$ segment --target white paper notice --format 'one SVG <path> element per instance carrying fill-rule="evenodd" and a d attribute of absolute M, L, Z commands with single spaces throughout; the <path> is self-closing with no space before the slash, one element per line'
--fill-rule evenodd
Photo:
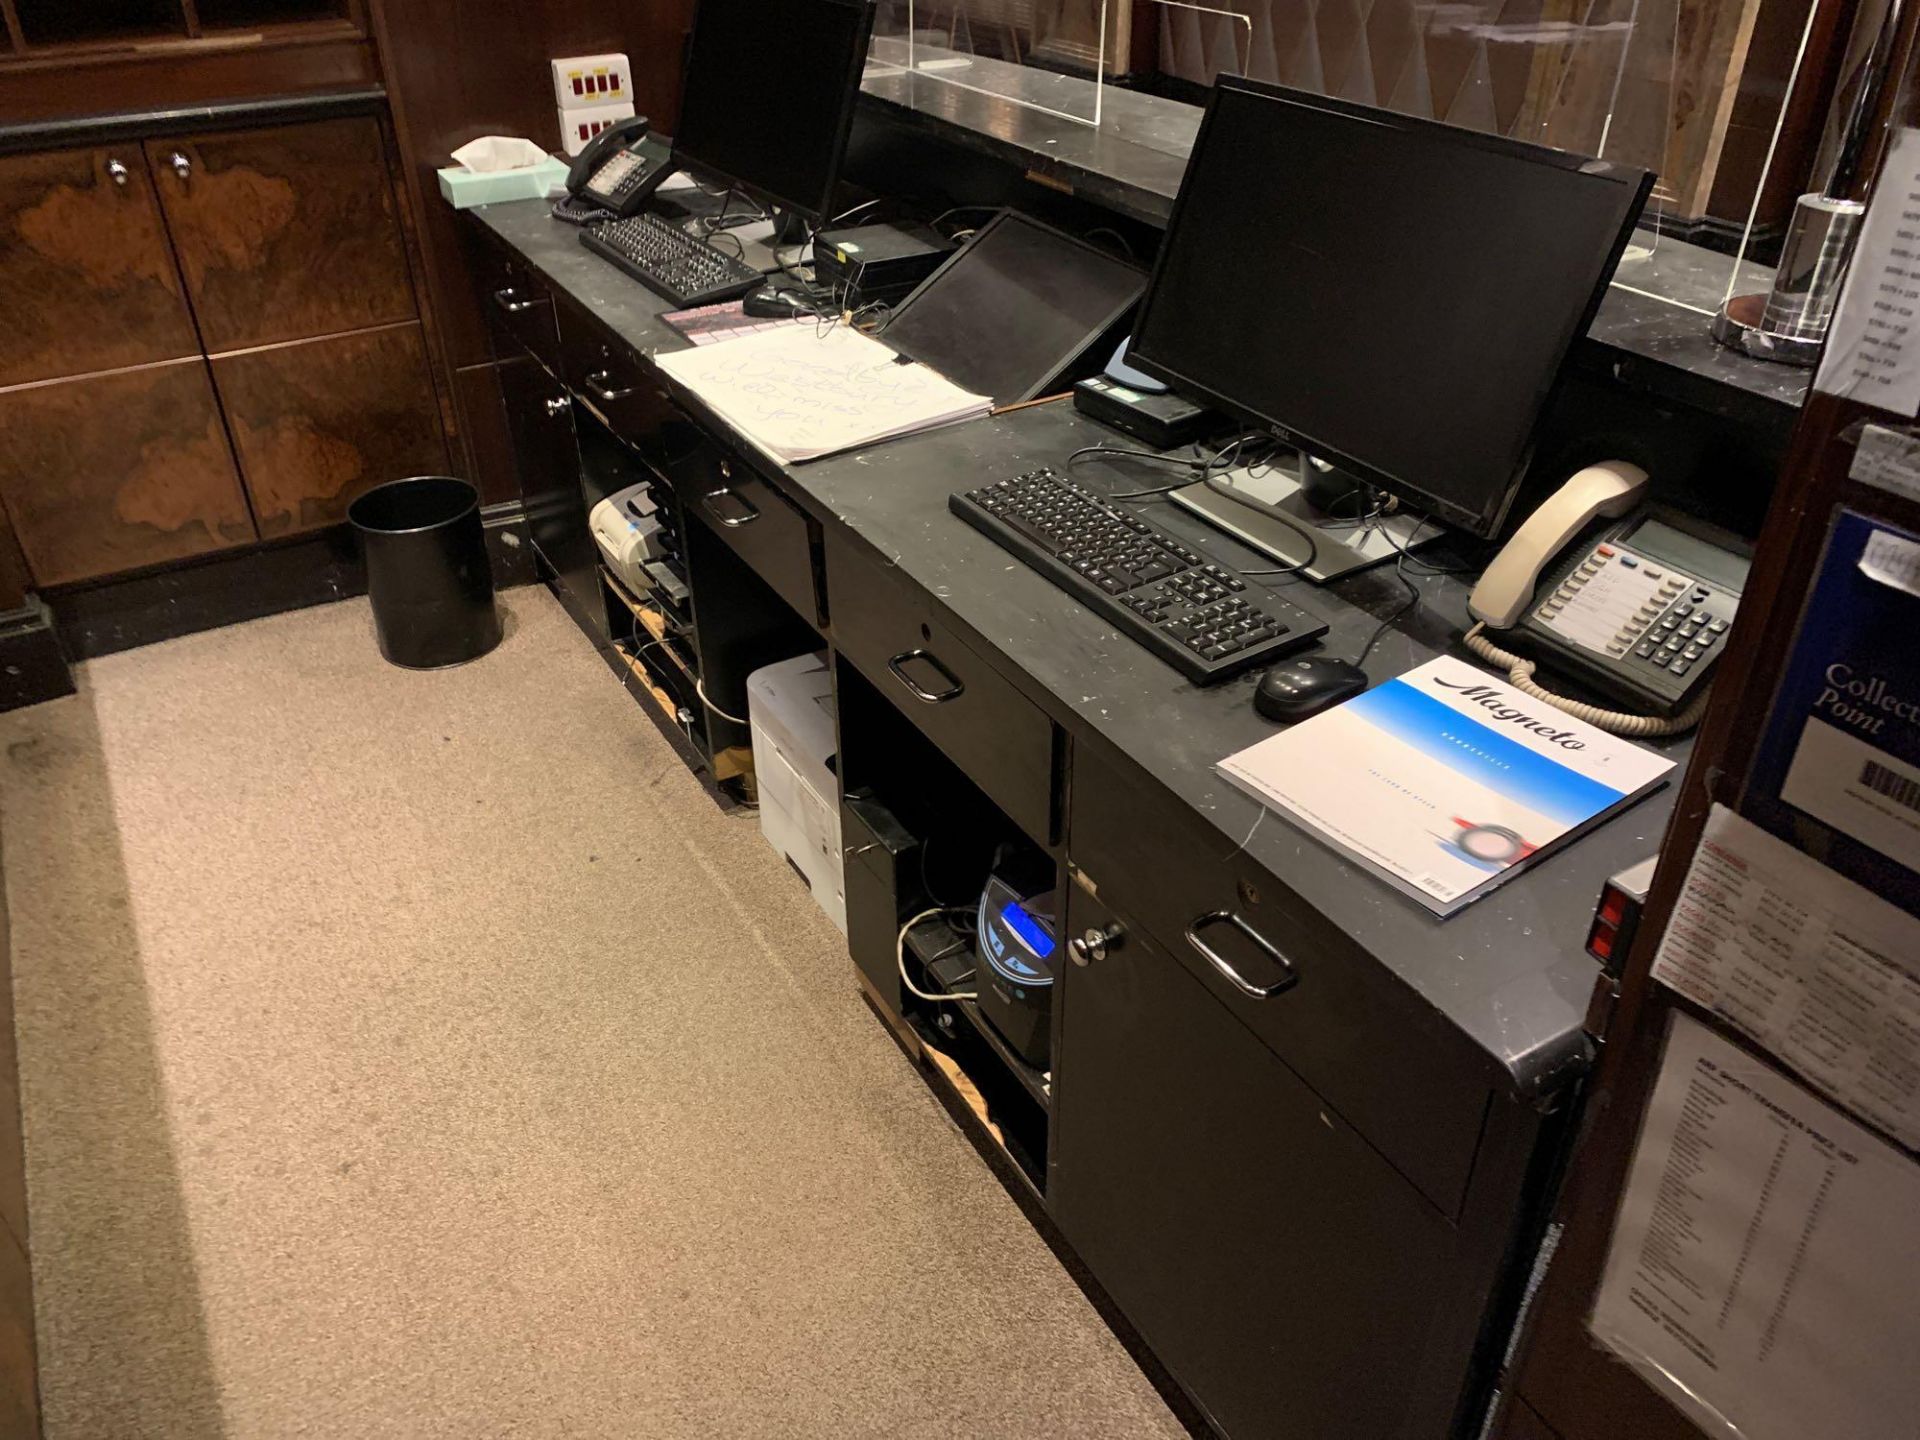
<path fill-rule="evenodd" d="M 1920 982 L 1909 968 L 1920 964 L 1920 921 L 1722 807 L 1715 805 L 1689 869 L 1686 884 L 1655 959 L 1653 977 L 1723 1017 L 1840 1102 L 1911 1147 L 1920 1146 Z"/>
<path fill-rule="evenodd" d="M 1853 836 L 1910 869 L 1920 870 L 1920 769 L 1842 729 L 1815 718 L 1808 719 L 1780 789 L 1784 802 Z"/>
<path fill-rule="evenodd" d="M 1591 1325 L 1594 1334 L 1711 1433 L 1757 1440 L 1912 1440 L 1920 1412 L 1920 1285 L 1920 1166 L 1689 1017 L 1676 1013 L 1621 1202 Z"/>
<path fill-rule="evenodd" d="M 1895 134 L 1878 177 L 1832 324 L 1814 387 L 1820 391 L 1857 400 L 1910 417 L 1920 412 L 1920 131 L 1904 127 Z"/>
<path fill-rule="evenodd" d="M 1849 471 L 1849 477 L 1915 499 L 1920 499 L 1920 437 L 1869 423 L 1865 428 Z"/>

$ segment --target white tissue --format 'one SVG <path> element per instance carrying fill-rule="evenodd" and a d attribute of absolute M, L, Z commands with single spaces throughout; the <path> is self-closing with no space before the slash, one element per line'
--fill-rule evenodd
<path fill-rule="evenodd" d="M 530 168 L 547 160 L 548 153 L 538 145 L 523 138 L 493 135 L 480 137 L 452 152 L 451 158 L 472 173 L 493 173 Z"/>

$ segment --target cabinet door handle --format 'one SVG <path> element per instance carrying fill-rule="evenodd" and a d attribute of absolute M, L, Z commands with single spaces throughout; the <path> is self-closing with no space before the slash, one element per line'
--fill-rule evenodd
<path fill-rule="evenodd" d="M 106 173 L 116 186 L 123 188 L 129 184 L 130 172 L 128 165 L 116 158 L 110 158 L 106 165 Z"/>
<path fill-rule="evenodd" d="M 760 511 L 743 497 L 725 487 L 703 495 L 702 505 L 713 518 L 727 528 L 739 528 L 759 517 Z M 732 515 L 722 513 L 716 503 L 722 497 L 729 497 L 744 513 Z"/>
<path fill-rule="evenodd" d="M 184 182 L 190 178 L 192 170 L 192 164 L 188 156 L 180 151 L 175 151 L 169 157 L 168 162 L 180 180 Z"/>
<path fill-rule="evenodd" d="M 524 300 L 515 298 L 516 292 L 512 286 L 493 292 L 493 299 L 498 306 L 509 314 L 516 314 L 532 308 L 538 303 L 533 300 Z"/>
<path fill-rule="evenodd" d="M 919 700 L 928 704 L 940 704 L 958 697 L 964 692 L 964 684 L 928 650 L 922 648 L 907 651 L 893 657 L 888 662 L 889 671 Z M 938 692 L 927 690 L 906 673 L 903 667 L 905 662 L 916 659 L 921 660 L 949 681 L 949 688 Z"/>
<path fill-rule="evenodd" d="M 1185 937 L 1194 950 L 1244 995 L 1257 1000 L 1268 999 L 1292 987 L 1300 978 L 1294 965 L 1269 941 L 1233 912 L 1222 910 L 1203 915 L 1185 930 Z M 1281 969 L 1282 977 L 1271 985 L 1262 986 L 1251 983 L 1201 938 L 1200 932 L 1211 926 L 1223 923 L 1229 925 L 1250 941 Z"/>
<path fill-rule="evenodd" d="M 545 406 L 547 413 L 551 416 L 557 417 L 566 413 L 570 404 L 565 396 L 546 399 Z"/>
<path fill-rule="evenodd" d="M 593 397 L 603 402 L 614 402 L 635 394 L 638 387 L 631 386 L 615 390 L 607 383 L 610 379 L 610 373 L 605 370 L 586 375 L 583 382 L 586 388 Z"/>

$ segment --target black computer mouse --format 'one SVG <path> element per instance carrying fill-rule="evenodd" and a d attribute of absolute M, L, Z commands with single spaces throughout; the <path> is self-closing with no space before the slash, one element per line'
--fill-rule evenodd
<path fill-rule="evenodd" d="M 1284 724 L 1306 719 L 1365 690 L 1369 682 L 1365 672 L 1350 662 L 1328 656 L 1310 656 L 1284 660 L 1267 671 L 1257 686 L 1254 697 L 1255 708 L 1261 715 Z"/>
<path fill-rule="evenodd" d="M 810 316 L 816 314 L 818 307 L 812 298 L 801 291 L 792 288 L 765 285 L 749 294 L 743 299 L 743 311 L 746 315 L 761 318 L 781 318 L 795 316 Z"/>

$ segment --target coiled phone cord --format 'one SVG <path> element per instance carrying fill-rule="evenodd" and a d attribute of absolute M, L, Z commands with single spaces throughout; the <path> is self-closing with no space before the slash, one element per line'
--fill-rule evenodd
<path fill-rule="evenodd" d="M 1576 718 L 1611 733 L 1629 737 L 1656 737 L 1683 733 L 1698 724 L 1706 709 L 1711 686 L 1706 688 L 1683 710 L 1670 718 L 1650 717 L 1588 705 L 1559 696 L 1532 681 L 1536 662 L 1498 647 L 1484 634 L 1485 622 L 1477 622 L 1464 636 L 1465 643 L 1477 656 L 1507 671 L 1507 679 L 1518 691 L 1556 706 Z"/>

